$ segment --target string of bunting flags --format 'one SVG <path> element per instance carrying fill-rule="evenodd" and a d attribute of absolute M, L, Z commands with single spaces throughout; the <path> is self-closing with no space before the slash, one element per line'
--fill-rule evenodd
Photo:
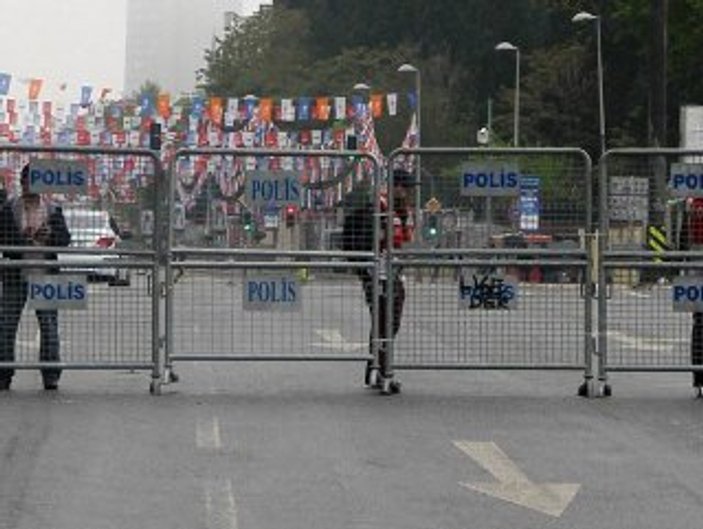
<path fill-rule="evenodd" d="M 65 145 L 119 147 L 149 147 L 149 131 L 154 122 L 161 126 L 163 139 L 161 155 L 164 163 L 170 163 L 177 149 L 184 147 L 337 149 L 346 149 L 346 138 L 351 134 L 356 136 L 358 149 L 384 159 L 375 136 L 374 119 L 400 114 L 397 93 L 346 96 L 281 98 L 186 96 L 172 104 L 169 94 L 162 93 L 155 98 L 145 95 L 139 100 L 107 100 L 110 89 L 102 89 L 99 100 L 93 101 L 93 87 L 82 86 L 79 102 L 69 104 L 38 100 L 42 82 L 31 84 L 27 100 L 7 97 L 11 75 L 0 72 L 0 142 L 28 145 Z M 354 181 L 364 178 L 363 168 L 338 181 L 344 165 L 340 159 L 269 157 L 195 157 L 181 160 L 176 185 L 179 198 L 187 209 L 192 207 L 208 180 L 214 181 L 221 198 L 236 196 L 243 184 L 246 172 L 256 169 L 299 169 L 308 188 L 301 207 L 332 207 L 351 187 Z M 94 197 L 106 193 L 107 186 L 116 202 L 134 201 L 135 188 L 145 184 L 136 164 L 127 160 L 118 167 L 95 167 L 89 191 Z M 417 141 L 414 94 L 408 94 L 407 104 L 412 118 L 402 146 L 412 147 Z M 0 171 L 8 189 L 12 184 L 17 162 L 6 156 L 0 156 Z M 324 186 L 329 181 L 336 182 L 334 186 Z M 411 159 L 401 163 L 413 164 Z"/>

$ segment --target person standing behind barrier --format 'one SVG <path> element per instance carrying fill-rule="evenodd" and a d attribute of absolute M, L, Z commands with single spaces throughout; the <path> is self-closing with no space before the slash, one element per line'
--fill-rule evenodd
<path fill-rule="evenodd" d="M 25 165 L 21 172 L 21 195 L 8 200 L 0 209 L 0 246 L 49 246 L 64 247 L 70 244 L 71 238 L 61 208 L 50 204 L 39 195 L 30 191 L 29 172 L 29 165 Z M 2 295 L 0 299 L 0 362 L 13 362 L 15 357 L 15 341 L 21 314 L 27 299 L 27 274 L 32 272 L 19 266 L 2 269 Z M 40 362 L 60 362 L 57 309 L 36 311 L 40 332 Z M 57 390 L 61 370 L 42 369 L 43 386 L 47 390 Z M 10 252 L 5 254 L 8 259 L 19 260 L 23 259 L 56 260 L 58 256 L 54 253 L 45 254 Z M 10 386 L 14 370 L 0 368 L 0 390 L 8 390 Z M 49 270 L 50 274 L 59 270 Z"/>
<path fill-rule="evenodd" d="M 703 251 L 703 198 L 688 198 L 683 205 L 683 213 L 677 221 L 678 246 L 681 251 Z M 703 312 L 692 312 L 691 350 L 691 365 L 703 365 Z M 692 384 L 698 398 L 703 397 L 703 371 L 693 371 L 693 379 Z M 691 270 L 689 274 L 701 275 L 702 270 Z"/>
<path fill-rule="evenodd" d="M 378 304 L 378 314 L 373 314 L 374 288 L 373 275 L 370 270 L 364 269 L 359 272 L 366 301 L 372 320 L 376 322 L 380 342 L 379 357 L 380 379 L 374 380 L 373 363 L 369 360 L 365 373 L 365 385 L 377 388 L 383 388 L 383 379 L 391 378 L 387 346 L 388 340 L 396 336 L 400 328 L 405 298 L 405 289 L 404 278 L 399 269 L 394 269 L 393 278 L 386 278 L 383 266 L 380 274 Z M 399 249 L 403 244 L 413 239 L 413 229 L 408 223 L 412 195 L 409 191 L 414 184 L 412 176 L 406 170 L 396 169 L 393 174 L 394 189 L 393 193 L 394 197 L 393 212 L 387 215 L 388 209 L 388 198 L 386 194 L 381 195 L 379 208 L 383 219 L 388 218 L 392 219 L 392 246 Z M 345 216 L 342 236 L 343 248 L 349 251 L 373 251 L 373 203 L 351 205 Z M 392 311 L 392 330 L 387 330 L 387 313 L 388 293 L 391 282 L 393 294 Z M 390 245 L 386 238 L 386 226 L 382 223 L 380 227 L 380 250 L 383 255 Z M 398 393 L 401 385 L 396 381 L 391 380 L 387 388 L 389 392 Z M 370 348 L 372 352 L 373 335 L 370 337 Z"/>

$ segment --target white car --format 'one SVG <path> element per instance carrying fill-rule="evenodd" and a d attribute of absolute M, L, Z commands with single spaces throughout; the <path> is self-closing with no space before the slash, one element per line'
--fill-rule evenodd
<path fill-rule="evenodd" d="M 105 211 L 83 208 L 65 207 L 63 211 L 67 226 L 71 236 L 71 248 L 90 248 L 91 252 L 84 254 L 75 253 L 69 254 L 60 254 L 59 260 L 65 263 L 69 263 L 87 259 L 109 260 L 114 261 L 117 257 L 113 255 L 101 254 L 92 250 L 97 249 L 114 249 L 120 240 L 119 236 L 112 227 L 109 213 Z M 75 268 L 63 268 L 67 273 L 73 272 L 86 273 L 91 281 L 107 281 L 109 285 L 120 286 L 126 286 L 130 284 L 129 270 L 113 267 L 97 267 L 89 268 L 79 267 Z"/>

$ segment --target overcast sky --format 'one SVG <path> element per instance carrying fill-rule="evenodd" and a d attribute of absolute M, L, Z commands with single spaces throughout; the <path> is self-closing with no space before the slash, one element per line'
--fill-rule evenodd
<path fill-rule="evenodd" d="M 0 49 L 0 71 L 12 74 L 11 95 L 27 98 L 27 86 L 20 83 L 22 78 L 43 78 L 45 83 L 39 99 L 57 99 L 59 95 L 58 88 L 61 83 L 68 83 L 66 96 L 71 95 L 70 99 L 76 101 L 80 92 L 80 85 L 86 84 L 94 87 L 94 94 L 98 94 L 102 88 L 110 87 L 119 95 L 124 83 L 126 12 L 126 0 L 0 0 L 0 33 L 3 37 L 3 43 Z"/>

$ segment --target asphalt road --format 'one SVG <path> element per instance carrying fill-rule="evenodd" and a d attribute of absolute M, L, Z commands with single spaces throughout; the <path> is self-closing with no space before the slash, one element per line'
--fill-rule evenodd
<path fill-rule="evenodd" d="M 360 387 L 361 366 L 349 364 L 219 364 L 193 363 L 180 366 L 181 382 L 165 387 L 162 396 L 149 396 L 145 374 L 66 372 L 58 394 L 42 392 L 36 372 L 20 372 L 12 391 L 0 395 L 0 525 L 3 529 L 68 528 L 331 528 L 532 528 L 551 527 L 696 528 L 703 514 L 702 401 L 692 399 L 687 375 L 619 375 L 612 398 L 586 400 L 573 395 L 578 376 L 555 372 L 403 373 L 404 393 L 388 398 Z M 579 489 L 558 514 L 548 513 L 468 488 L 512 477 L 499 458 L 473 458 L 459 448 L 459 442 L 495 447 L 532 483 L 575 484 Z M 518 492 L 526 490 L 520 478 L 513 484 Z"/>
<path fill-rule="evenodd" d="M 225 363 L 190 362 L 176 365 L 181 382 L 164 386 L 162 396 L 148 395 L 149 374 L 122 370 L 109 372 L 66 371 L 58 393 L 43 392 L 37 372 L 20 371 L 11 391 L 0 394 L 0 529 L 71 528 L 340 529 L 515 528 L 687 528 L 699 526 L 703 510 L 703 400 L 694 400 L 688 373 L 615 374 L 612 378 L 614 397 L 588 400 L 574 396 L 582 375 L 578 372 L 533 371 L 400 372 L 404 392 L 389 398 L 361 387 L 362 365 L 355 363 Z M 335 287 L 326 305 L 310 304 L 302 323 L 320 318 L 323 330 L 337 328 L 344 342 L 306 327 L 297 329 L 301 341 L 289 340 L 281 330 L 295 332 L 298 321 L 289 314 L 280 328 L 264 319 L 258 339 L 272 346 L 327 343 L 322 349 L 347 354 L 365 339 L 367 317 L 357 284 L 345 283 Z M 191 322 L 200 329 L 183 331 L 180 347 L 232 344 L 237 317 L 223 310 L 233 299 L 224 282 L 195 283 L 186 290 L 189 302 L 177 305 L 184 314 L 215 299 L 215 310 Z M 641 308 L 656 291 L 616 296 L 615 315 L 658 313 Z M 525 302 L 546 306 L 565 294 L 548 294 L 546 289 L 525 295 Z M 102 327 L 83 316 L 85 329 L 101 329 L 92 334 L 75 333 L 74 344 L 82 344 L 81 335 L 100 344 Z M 641 324 L 631 324 L 616 340 L 623 350 L 634 345 L 621 337 L 651 331 Z M 220 327 L 222 339 L 196 340 L 206 329 Z M 544 315 L 517 319 L 538 332 Z M 408 318 L 427 322 L 425 311 L 409 308 Z M 137 285 L 118 295 L 136 301 Z M 258 328 L 245 318 L 240 330 Z"/>

